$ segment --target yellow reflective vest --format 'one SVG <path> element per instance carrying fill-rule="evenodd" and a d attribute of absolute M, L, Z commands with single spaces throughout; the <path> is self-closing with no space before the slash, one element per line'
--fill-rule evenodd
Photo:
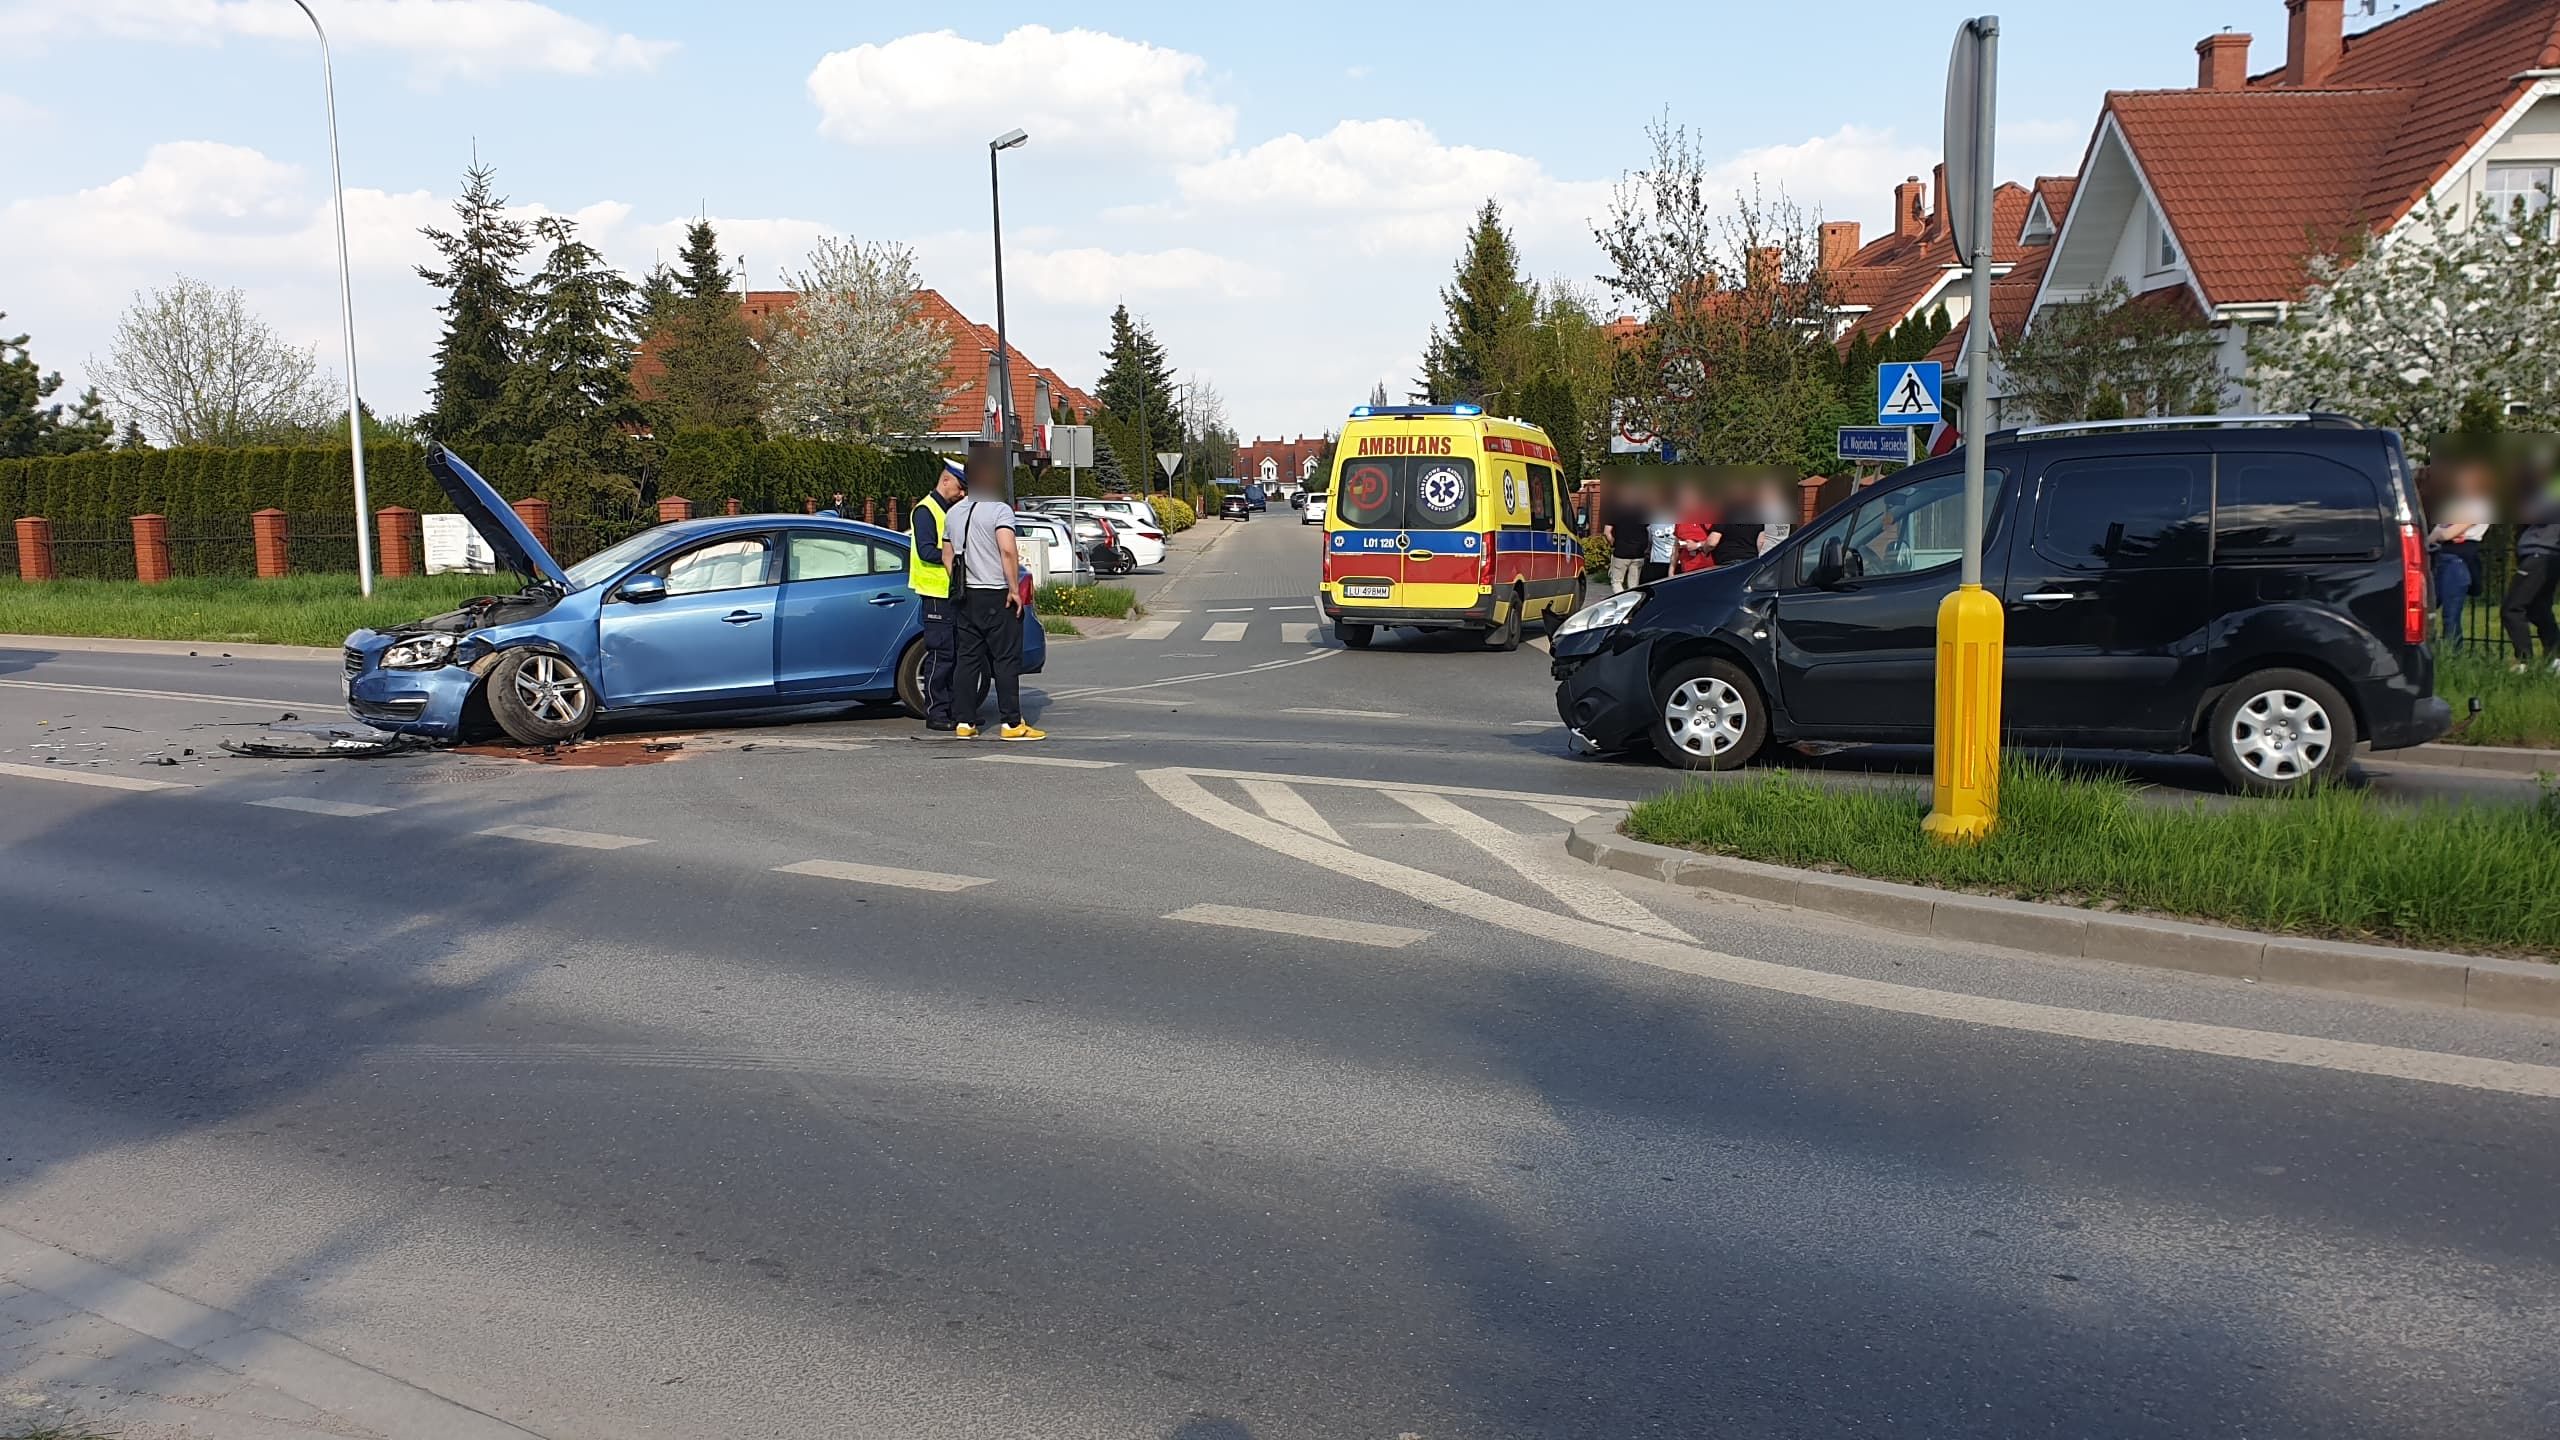
<path fill-rule="evenodd" d="M 908 571 L 910 587 L 921 597 L 948 599 L 950 595 L 949 571 L 939 558 L 939 547 L 947 542 L 947 508 L 933 492 L 929 493 L 915 504 L 917 510 L 931 513 L 937 545 L 935 554 L 929 559 L 923 547 L 914 543 L 913 522 L 910 521 L 910 557 Z"/>

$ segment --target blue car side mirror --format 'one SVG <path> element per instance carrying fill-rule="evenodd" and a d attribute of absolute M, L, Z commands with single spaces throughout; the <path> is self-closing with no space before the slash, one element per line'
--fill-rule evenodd
<path fill-rule="evenodd" d="M 630 603 L 643 604 L 665 599 L 669 593 L 665 579 L 659 575 L 645 573 L 632 576 L 623 583 L 616 593 L 619 599 Z"/>

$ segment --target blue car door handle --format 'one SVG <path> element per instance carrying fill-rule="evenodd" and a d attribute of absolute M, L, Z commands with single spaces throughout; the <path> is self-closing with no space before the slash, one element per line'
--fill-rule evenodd
<path fill-rule="evenodd" d="M 904 597 L 896 592 L 883 592 L 870 598 L 869 603 L 875 606 L 890 606 L 902 603 Z"/>
<path fill-rule="evenodd" d="M 762 618 L 761 613 L 742 610 L 734 611 L 724 617 L 724 623 L 735 625 L 741 625 L 754 622 Z"/>

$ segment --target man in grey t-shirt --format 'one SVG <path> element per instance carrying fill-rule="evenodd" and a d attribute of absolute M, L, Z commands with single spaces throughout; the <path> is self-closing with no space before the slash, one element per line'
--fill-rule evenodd
<path fill-rule="evenodd" d="M 1002 722 L 1001 738 L 1014 741 L 1040 740 L 1046 735 L 1025 723 L 1018 694 L 1025 609 L 1016 583 L 1020 565 L 1015 511 L 1006 501 L 1003 448 L 989 442 L 973 442 L 964 467 L 969 496 L 951 508 L 944 530 L 945 563 L 952 568 L 957 659 L 953 688 L 956 736 L 973 739 L 978 732 L 974 699 L 981 676 L 991 676 Z"/>

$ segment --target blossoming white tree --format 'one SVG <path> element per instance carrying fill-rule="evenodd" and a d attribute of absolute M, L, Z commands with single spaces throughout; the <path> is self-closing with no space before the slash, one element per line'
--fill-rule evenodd
<path fill-rule="evenodd" d="M 810 254 L 808 268 L 793 278 L 801 300 L 775 324 L 766 348 L 765 420 L 774 433 L 870 442 L 931 433 L 947 398 L 946 365 L 952 340 L 920 313 L 912 253 L 901 245 L 825 240 Z"/>
<path fill-rule="evenodd" d="M 2485 209 L 2466 218 L 2458 207 L 2421 206 L 2400 226 L 2347 252 L 2319 256 L 2310 262 L 2311 289 L 2283 323 L 2260 332 L 2251 342 L 2252 382 L 2268 410 L 2331 410 L 2398 429 L 2420 443 L 2453 430 L 2467 399 L 2519 407 L 2545 424 L 2560 416 L 2560 231 L 2556 233 L 2547 207 L 2501 214 Z"/>

